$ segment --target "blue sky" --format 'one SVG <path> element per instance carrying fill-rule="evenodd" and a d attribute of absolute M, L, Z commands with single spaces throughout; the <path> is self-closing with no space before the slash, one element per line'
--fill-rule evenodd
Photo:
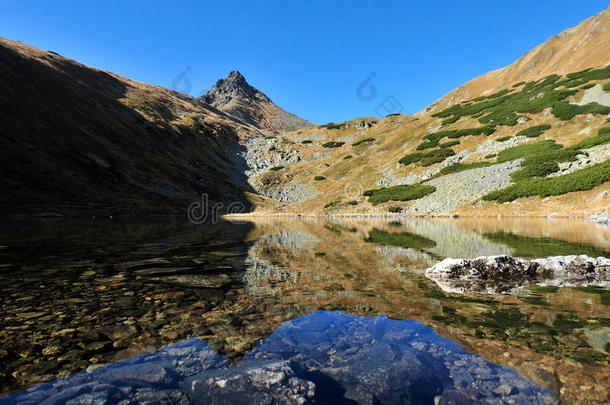
<path fill-rule="evenodd" d="M 189 94 L 197 96 L 211 87 L 217 79 L 236 69 L 280 106 L 316 123 L 337 122 L 361 116 L 375 115 L 378 105 L 391 95 L 407 114 L 419 111 L 459 85 L 483 73 L 509 64 L 548 38 L 601 11 L 608 5 L 607 1 L 590 0 L 488 1 L 319 1 L 198 1 L 186 2 L 98 0 L 78 1 L 3 1 L 0 17 L 0 35 L 44 49 L 51 50 L 89 65 L 108 70 L 139 81 L 170 87 L 181 72 L 185 72 L 191 86 Z M 372 73 L 376 97 L 357 97 L 357 88 Z M 176 90 L 186 90 L 186 81 L 176 83 Z"/>

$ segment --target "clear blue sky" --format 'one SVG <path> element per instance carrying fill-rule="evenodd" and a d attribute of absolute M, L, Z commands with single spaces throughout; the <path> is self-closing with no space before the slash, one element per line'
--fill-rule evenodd
<path fill-rule="evenodd" d="M 4 0 L 0 12 L 0 35 L 58 53 L 92 66 L 108 70 L 139 81 L 171 87 L 175 78 L 189 66 L 187 77 L 193 85 L 189 94 L 197 96 L 234 69 L 241 71 L 248 81 L 282 107 L 316 123 L 337 122 L 360 116 L 375 115 L 376 106 L 391 94 L 403 105 L 405 114 L 417 112 L 457 86 L 487 71 L 505 66 L 548 38 L 603 10 L 609 3 L 600 0 L 422 1 L 289 1 L 193 1 L 183 2 L 106 0 L 72 1 Z M 378 93 L 372 101 L 363 101 L 356 96 L 357 86 L 372 72 L 376 73 L 373 81 Z M 184 91 L 185 81 L 175 87 Z"/>

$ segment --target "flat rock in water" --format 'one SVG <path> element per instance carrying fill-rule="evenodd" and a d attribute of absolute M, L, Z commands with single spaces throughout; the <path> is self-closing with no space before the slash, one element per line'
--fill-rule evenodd
<path fill-rule="evenodd" d="M 604 286 L 610 284 L 610 259 L 602 257 L 594 258 L 586 256 L 560 256 L 529 260 L 502 255 L 500 256 L 484 256 L 473 259 L 447 259 L 426 270 L 426 276 L 436 282 L 443 291 L 460 293 L 469 292 L 492 293 L 505 293 L 515 288 L 524 287 L 531 284 L 539 284 L 559 286 L 574 286 L 597 285 Z"/>

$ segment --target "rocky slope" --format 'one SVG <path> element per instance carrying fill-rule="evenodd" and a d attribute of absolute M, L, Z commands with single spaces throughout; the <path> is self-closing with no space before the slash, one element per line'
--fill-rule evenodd
<path fill-rule="evenodd" d="M 280 202 L 257 207 L 260 213 L 306 213 L 334 215 L 403 213 L 411 215 L 429 214 L 563 216 L 588 216 L 606 212 L 610 195 L 610 64 L 610 9 L 606 10 L 553 37 L 508 67 L 486 74 L 467 83 L 416 115 L 391 114 L 384 118 L 359 118 L 349 121 L 304 128 L 266 140 L 269 145 L 266 156 L 272 158 L 276 153 L 290 154 L 290 161 L 267 165 L 249 176 L 249 181 L 258 192 L 273 198 L 281 197 Z"/>
<path fill-rule="evenodd" d="M 275 132 L 282 132 L 294 130 L 312 125 L 310 122 L 282 109 L 271 101 L 265 94 L 248 84 L 244 77 L 237 71 L 232 71 L 226 79 L 220 79 L 206 94 L 202 96 L 201 100 L 240 119 L 245 123 L 252 125 L 258 128 Z"/>

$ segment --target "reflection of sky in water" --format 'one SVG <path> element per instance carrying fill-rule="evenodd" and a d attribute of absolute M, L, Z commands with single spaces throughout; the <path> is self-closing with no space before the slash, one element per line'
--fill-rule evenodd
<path fill-rule="evenodd" d="M 285 323 L 268 338 L 263 340 L 235 366 L 230 365 L 225 357 L 210 350 L 208 343 L 195 338 L 164 347 L 159 353 L 147 354 L 110 364 L 47 383 L 40 384 L 25 391 L 0 399 L 0 403 L 90 403 L 117 403 L 121 401 L 176 403 L 187 403 L 184 394 L 194 403 L 257 403 L 313 401 L 317 403 L 468 403 L 478 402 L 505 403 L 554 403 L 551 393 L 519 375 L 511 369 L 487 363 L 482 357 L 462 351 L 458 345 L 438 335 L 417 321 L 396 321 L 383 316 L 367 318 L 337 312 L 319 311 Z"/>

